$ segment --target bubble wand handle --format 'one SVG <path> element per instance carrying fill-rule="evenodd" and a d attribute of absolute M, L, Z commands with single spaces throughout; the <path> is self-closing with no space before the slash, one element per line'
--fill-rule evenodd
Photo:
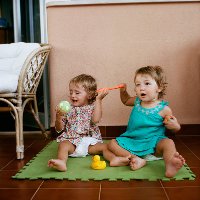
<path fill-rule="evenodd" d="M 101 88 L 96 91 L 99 92 L 100 92 L 105 89 L 110 90 L 119 89 L 124 87 L 124 85 L 120 84 L 121 85 L 117 85 L 113 87 L 107 88 Z"/>

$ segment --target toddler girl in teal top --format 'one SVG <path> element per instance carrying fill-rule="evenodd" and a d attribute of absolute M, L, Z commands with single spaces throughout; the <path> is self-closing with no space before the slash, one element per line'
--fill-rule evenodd
<path fill-rule="evenodd" d="M 174 142 L 170 139 L 165 136 L 165 128 L 166 128 L 174 132 L 180 131 L 180 125 L 177 120 L 172 114 L 172 111 L 168 105 L 168 103 L 162 99 L 165 93 L 166 88 L 166 84 L 162 68 L 158 66 L 146 66 L 148 67 L 143 67 L 137 70 L 134 79 L 136 96 L 132 97 L 129 95 L 126 89 L 126 84 L 124 84 L 124 88 L 120 88 L 120 95 L 122 103 L 128 106 L 134 106 L 131 113 L 128 124 L 126 132 L 121 135 L 114 140 L 110 140 L 112 141 L 108 144 L 109 149 L 118 156 L 130 156 L 130 166 L 132 170 L 136 170 L 142 167 L 146 164 L 146 160 L 142 157 L 149 154 L 162 155 L 166 166 L 165 177 L 173 177 L 183 165 L 185 162 L 184 158 L 177 152 Z"/>

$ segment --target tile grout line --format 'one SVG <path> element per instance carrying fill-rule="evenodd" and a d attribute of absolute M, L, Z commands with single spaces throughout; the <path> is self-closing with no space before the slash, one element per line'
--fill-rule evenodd
<path fill-rule="evenodd" d="M 3 166 L 0 170 L 3 171 L 4 169 L 5 168 L 16 159 L 14 158 L 10 160 L 7 164 Z"/>
<path fill-rule="evenodd" d="M 198 186 L 176 186 L 172 187 L 174 186 L 168 186 L 164 188 L 168 188 L 171 189 L 176 188 L 182 188 L 180 189 L 188 188 L 192 188 L 190 189 L 195 188 L 200 188 L 200 186 L 196 185 Z"/>
<path fill-rule="evenodd" d="M 25 152 L 25 151 L 35 144 L 36 142 L 37 141 L 33 141 L 31 144 L 24 149 L 24 154 Z"/>
<path fill-rule="evenodd" d="M 198 156 L 184 143 L 180 138 L 178 138 L 179 142 L 181 142 L 193 155 L 199 160 L 200 160 Z"/>
<path fill-rule="evenodd" d="M 34 198 L 36 194 L 39 190 L 44 182 L 44 179 L 37 189 L 33 195 L 30 200 L 34 200 L 32 199 Z"/>
<path fill-rule="evenodd" d="M 0 170 L 4 170 L 7 166 L 15 160 L 15 158 L 11 159 L 5 166 L 3 166 Z M 28 147 L 24 149 L 24 154 L 26 150 L 31 147 L 34 143 L 33 141 Z"/>
<path fill-rule="evenodd" d="M 101 182 L 100 185 L 99 191 L 98 200 L 102 199 L 101 198 Z"/>
<path fill-rule="evenodd" d="M 164 186 L 163 185 L 161 180 L 159 180 L 163 190 L 167 198 L 167 200 L 170 200 L 168 195 L 166 191 Z"/>

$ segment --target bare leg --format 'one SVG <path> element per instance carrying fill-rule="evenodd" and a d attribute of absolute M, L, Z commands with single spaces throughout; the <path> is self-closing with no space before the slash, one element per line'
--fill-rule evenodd
<path fill-rule="evenodd" d="M 157 144 L 156 151 L 156 153 L 159 154 L 163 155 L 163 158 L 165 162 L 166 171 L 165 172 L 165 176 L 169 178 L 171 178 L 175 176 L 176 174 L 181 168 L 184 164 L 185 163 L 185 159 L 176 151 L 176 148 L 174 143 L 173 140 L 167 138 L 162 140 Z"/>
<path fill-rule="evenodd" d="M 128 151 L 118 145 L 117 141 L 115 139 L 111 140 L 108 144 L 108 148 L 118 156 L 126 157 L 128 156 L 130 160 L 130 167 L 132 170 L 136 170 L 144 166 L 145 164 L 146 166 L 146 160 L 143 159 L 137 156 L 132 154 Z"/>
<path fill-rule="evenodd" d="M 89 146 L 89 154 L 103 154 L 103 156 L 106 160 L 110 161 L 110 166 L 125 166 L 129 164 L 130 160 L 130 155 L 123 157 L 118 157 L 115 155 L 109 150 L 108 151 L 107 144 L 103 143 L 97 143 L 97 144 Z"/>
<path fill-rule="evenodd" d="M 67 165 L 66 165 L 68 157 L 69 152 L 70 154 L 74 152 L 75 148 L 75 146 L 68 141 L 63 141 L 59 143 L 57 158 L 58 159 L 51 159 L 48 161 L 48 165 L 49 167 L 57 169 L 59 171 L 66 171 L 67 169 Z"/>
<path fill-rule="evenodd" d="M 118 144 L 116 140 L 114 139 L 112 139 L 108 144 L 108 149 L 112 152 L 117 156 L 125 157 L 127 156 L 131 156 L 131 153 L 120 146 Z"/>

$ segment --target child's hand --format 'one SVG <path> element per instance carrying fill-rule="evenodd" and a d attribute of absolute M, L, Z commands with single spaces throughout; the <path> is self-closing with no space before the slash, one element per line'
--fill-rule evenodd
<path fill-rule="evenodd" d="M 59 108 L 59 106 L 57 105 L 55 110 L 56 112 L 55 128 L 55 129 L 57 133 L 61 133 L 62 130 L 64 130 L 67 120 L 66 112 L 65 112 Z"/>
<path fill-rule="evenodd" d="M 110 91 L 106 88 L 104 89 L 102 89 L 98 94 L 96 98 L 96 100 L 102 100 L 109 92 Z"/>
<path fill-rule="evenodd" d="M 58 105 L 57 105 L 55 110 L 56 112 L 56 116 L 59 116 L 57 115 L 61 116 L 65 116 L 66 114 L 66 112 L 60 109 Z"/>
<path fill-rule="evenodd" d="M 170 130 L 176 131 L 180 130 L 180 126 L 177 120 L 174 116 L 170 115 L 166 115 L 163 122 L 164 123 L 166 128 Z"/>
<path fill-rule="evenodd" d="M 126 83 L 122 83 L 120 84 L 122 87 L 120 89 L 121 92 L 123 92 L 127 90 L 127 86 Z"/>

